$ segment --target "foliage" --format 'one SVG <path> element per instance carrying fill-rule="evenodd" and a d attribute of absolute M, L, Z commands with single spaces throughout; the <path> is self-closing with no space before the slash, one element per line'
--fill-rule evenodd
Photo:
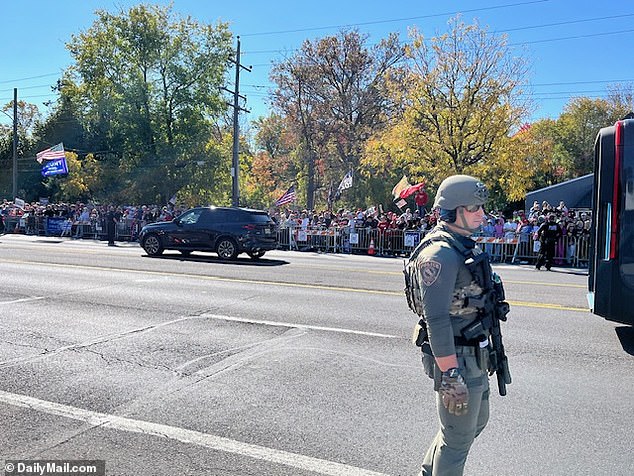
<path fill-rule="evenodd" d="M 573 98 L 558 118 L 538 120 L 527 129 L 521 127 L 531 109 L 523 90 L 528 69 L 527 62 L 507 45 L 505 36 L 491 34 L 477 24 L 464 24 L 458 16 L 450 21 L 448 31 L 429 38 L 414 29 L 405 47 L 393 33 L 371 46 L 368 37 L 352 29 L 304 42 L 300 50 L 272 67 L 272 113 L 254 122 L 255 138 L 241 137 L 240 172 L 241 204 L 266 209 L 294 183 L 298 193 L 297 207 L 351 207 L 392 204 L 391 189 L 405 173 L 411 183 L 426 182 L 431 201 L 437 184 L 450 173 L 468 173 L 482 178 L 491 189 L 491 204 L 500 208 L 510 201 L 521 200 L 526 192 L 592 172 L 593 146 L 597 131 L 634 110 L 634 95 L 631 85 L 611 85 L 606 99 Z M 36 106 L 18 101 L 19 166 L 19 196 L 31 200 L 45 195 L 57 199 L 129 203 L 164 203 L 176 193 L 177 201 L 187 205 L 230 204 L 232 130 L 223 120 L 227 108 L 220 93 L 227 73 L 231 36 L 226 23 L 206 24 L 173 15 L 172 7 L 142 4 L 116 14 L 98 10 L 92 26 L 72 37 L 67 46 L 75 61 L 54 87 L 60 93 L 51 115 L 42 121 Z M 70 170 L 69 176 L 42 179 L 34 153 L 63 141 Z M 0 169 L 12 170 L 12 130 L 0 127 Z M 348 170 L 354 171 L 353 188 L 345 190 L 336 205 L 328 199 Z M 11 198 L 11 172 L 0 174 L 0 195 Z M 11 102 L 2 111 L 12 115 Z"/>
<path fill-rule="evenodd" d="M 68 169 L 68 175 L 63 177 L 61 176 L 54 176 L 50 177 L 47 183 L 47 190 L 53 191 L 57 199 L 70 202 L 78 200 L 87 200 L 94 196 L 94 191 L 96 190 L 100 174 L 100 165 L 95 159 L 93 155 L 89 154 L 80 161 L 77 154 L 73 152 L 66 152 L 65 156 Z"/>
<path fill-rule="evenodd" d="M 491 34 L 477 24 L 465 25 L 458 16 L 450 21 L 448 32 L 428 39 L 414 29 L 411 33 L 412 42 L 406 50 L 409 61 L 407 89 L 395 91 L 404 101 L 404 114 L 389 128 L 376 135 L 367 143 L 363 165 L 370 175 L 383 177 L 394 185 L 404 173 L 414 181 L 425 181 L 432 191 L 446 176 L 457 173 L 471 174 L 482 178 L 494 191 L 494 201 L 502 201 L 506 198 L 520 196 L 530 183 L 532 158 L 528 150 L 522 150 L 523 140 L 511 138 L 511 132 L 528 113 L 529 105 L 521 100 L 522 86 L 526 81 L 527 65 L 525 61 L 513 55 L 504 37 Z"/>
<path fill-rule="evenodd" d="M 85 147 L 102 163 L 102 182 L 109 184 L 99 192 L 106 198 L 124 201 L 164 202 L 190 181 L 181 171 L 204 159 L 213 123 L 226 107 L 220 93 L 228 62 L 231 36 L 226 24 L 208 25 L 199 23 L 189 18 L 175 18 L 170 7 L 139 5 L 117 15 L 102 11 L 96 11 L 97 19 L 89 29 L 74 36 L 67 45 L 75 61 L 59 88 L 61 97 L 56 111 L 43 129 L 46 135 L 64 135 L 65 118 L 79 121 L 76 133 L 84 136 Z"/>
<path fill-rule="evenodd" d="M 397 65 L 404 53 L 397 36 L 393 34 L 371 47 L 367 45 L 368 37 L 354 31 L 346 31 L 314 41 L 306 40 L 298 53 L 274 66 L 270 79 L 277 84 L 273 100 L 275 109 L 289 119 L 288 123 L 296 139 L 296 152 L 301 159 L 306 175 L 300 181 L 306 184 L 306 203 L 308 208 L 312 208 L 315 200 L 315 192 L 321 189 L 324 198 L 331 183 L 338 183 L 347 171 L 357 169 L 365 142 L 378 129 L 384 126 L 397 106 L 388 94 L 389 84 L 399 78 Z M 358 182 L 356 190 L 363 190 L 362 186 Z M 358 191 L 356 198 L 363 198 Z"/>

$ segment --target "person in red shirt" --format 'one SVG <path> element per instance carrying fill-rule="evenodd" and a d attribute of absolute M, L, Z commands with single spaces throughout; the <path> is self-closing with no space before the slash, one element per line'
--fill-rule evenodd
<path fill-rule="evenodd" d="M 424 208 L 428 201 L 428 195 L 425 191 L 424 189 L 421 189 L 416 193 L 415 198 L 415 203 L 418 209 L 419 215 L 422 218 L 425 214 L 425 210 Z"/>

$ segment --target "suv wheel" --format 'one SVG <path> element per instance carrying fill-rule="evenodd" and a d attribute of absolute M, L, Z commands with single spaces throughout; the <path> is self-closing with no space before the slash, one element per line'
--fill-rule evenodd
<path fill-rule="evenodd" d="M 236 258 L 238 254 L 238 250 L 236 242 L 232 238 L 226 237 L 222 237 L 218 242 L 216 252 L 219 257 L 224 260 L 232 260 Z"/>
<path fill-rule="evenodd" d="M 265 251 L 258 251 L 256 252 L 250 252 L 246 253 L 250 256 L 251 259 L 256 260 L 260 259 L 265 253 Z"/>
<path fill-rule="evenodd" d="M 142 244 L 143 248 L 149 256 L 156 256 L 161 255 L 164 249 L 158 236 L 154 234 L 150 234 L 145 237 Z"/>

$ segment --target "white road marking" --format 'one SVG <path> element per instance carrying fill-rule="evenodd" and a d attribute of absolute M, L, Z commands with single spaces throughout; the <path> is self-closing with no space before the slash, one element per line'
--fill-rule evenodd
<path fill-rule="evenodd" d="M 323 331 L 350 334 L 395 339 L 403 339 L 406 337 L 394 335 L 342 328 L 319 326 L 296 323 L 251 319 L 242 318 L 224 315 L 210 314 L 201 314 L 199 318 L 206 318 L 223 320 L 236 322 L 249 323 L 272 326 L 283 327 L 290 327 L 294 328 L 318 330 Z"/>
<path fill-rule="evenodd" d="M 35 297 L 23 298 L 10 301 L 0 301 L 0 304 L 10 304 L 28 302 L 29 302 L 46 299 L 45 298 L 44 296 L 33 296 Z"/>
<path fill-rule="evenodd" d="M 64 346 L 48 351 L 44 351 L 40 354 L 34 356 L 30 355 L 17 357 L 4 361 L 0 361 L 0 369 L 16 366 L 28 362 L 33 362 L 46 359 L 54 355 L 64 352 L 74 350 L 79 350 L 103 343 L 125 338 L 133 335 L 150 332 L 166 326 L 168 326 L 186 321 L 202 319 L 213 319 L 234 322 L 300 329 L 305 330 L 313 330 L 391 339 L 407 339 L 407 337 L 395 335 L 341 328 L 309 325 L 305 324 L 262 320 L 242 318 L 233 316 L 214 314 L 209 313 L 193 316 L 185 316 L 156 324 L 128 330 L 118 333 L 105 334 L 85 341 Z"/>
<path fill-rule="evenodd" d="M 387 476 L 386 474 L 331 461 L 238 441 L 188 429 L 101 413 L 0 390 L 0 402 L 10 405 L 20 407 L 84 422 L 94 426 L 159 437 L 216 450 L 239 455 L 316 473 L 333 476 Z"/>

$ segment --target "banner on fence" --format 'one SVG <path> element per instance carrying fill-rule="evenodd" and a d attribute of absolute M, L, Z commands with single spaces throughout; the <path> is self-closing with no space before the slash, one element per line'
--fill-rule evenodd
<path fill-rule="evenodd" d="M 404 234 L 404 246 L 407 247 L 413 247 L 417 246 L 420 241 L 420 234 L 421 233 L 417 232 L 406 231 Z"/>
<path fill-rule="evenodd" d="M 50 235 L 60 235 L 64 230 L 64 226 L 67 219 L 63 217 L 48 217 L 46 221 L 46 233 Z"/>
<path fill-rule="evenodd" d="M 359 244 L 359 234 L 357 233 L 350 233 L 349 239 L 349 243 L 352 244 Z"/>

